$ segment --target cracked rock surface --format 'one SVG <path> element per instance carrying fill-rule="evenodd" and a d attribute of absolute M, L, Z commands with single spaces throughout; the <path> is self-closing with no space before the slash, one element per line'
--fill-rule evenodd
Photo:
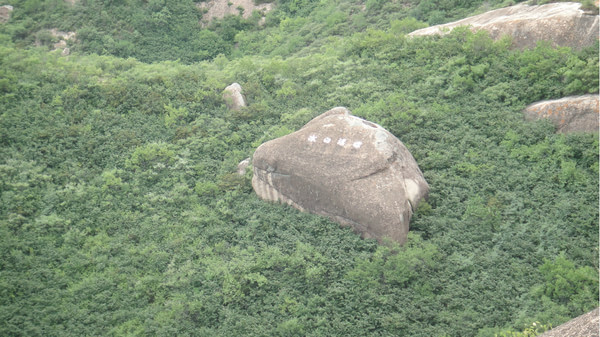
<path fill-rule="evenodd" d="M 253 158 L 254 173 L 252 184 L 255 191 L 260 198 L 271 201 L 285 203 L 300 210 L 326 216 L 344 226 L 350 226 L 364 237 L 381 240 L 386 237 L 403 244 L 409 231 L 409 221 L 420 200 L 426 197 L 429 188 L 414 158 L 400 140 L 380 126 L 352 115 L 346 108 L 338 107 L 326 112 L 312 120 L 296 132 L 267 142 L 258 147 Z"/>

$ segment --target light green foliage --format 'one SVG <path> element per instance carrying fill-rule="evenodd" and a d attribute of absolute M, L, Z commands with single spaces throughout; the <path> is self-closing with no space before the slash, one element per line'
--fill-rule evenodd
<path fill-rule="evenodd" d="M 216 33 L 212 31 L 208 30 L 203 30 L 198 33 L 197 39 L 199 43 L 200 50 L 198 55 L 200 60 L 208 60 L 213 58 L 220 54 L 224 54 L 229 52 L 230 48 L 224 40 Z"/>
<path fill-rule="evenodd" d="M 102 188 L 106 190 L 111 189 L 120 189 L 123 185 L 122 179 L 117 175 L 124 173 L 123 172 L 122 170 L 113 169 L 103 172 L 102 175 L 103 182 Z"/>
<path fill-rule="evenodd" d="M 581 92 L 585 92 L 586 90 L 584 83 L 588 83 L 591 85 L 589 89 L 587 89 L 590 93 L 594 93 L 594 88 L 598 87 L 597 67 L 598 61 L 598 55 L 595 54 L 586 61 L 580 58 L 571 56 L 567 61 L 565 67 L 560 70 L 562 72 L 565 79 L 569 84 L 565 90 L 569 93 Z"/>
<path fill-rule="evenodd" d="M 164 106 L 165 110 L 165 114 L 164 118 L 166 127 L 170 127 L 177 123 L 181 121 L 186 117 L 187 117 L 189 113 L 186 107 L 175 108 L 169 105 Z"/>
<path fill-rule="evenodd" d="M 417 30 L 428 26 L 426 23 L 419 21 L 413 17 L 408 17 L 401 20 L 397 20 L 391 21 L 390 25 L 390 29 L 393 33 L 398 34 L 407 34 Z"/>
<path fill-rule="evenodd" d="M 493 334 L 494 337 L 534 337 L 540 335 L 546 331 L 551 329 L 551 325 L 544 325 L 539 322 L 533 322 L 530 326 L 521 331 L 505 330 L 501 332 Z M 480 334 L 477 336 L 483 336 L 480 330 Z"/>
<path fill-rule="evenodd" d="M 597 15 L 598 15 L 599 11 L 599 9 L 595 2 L 591 0 L 583 0 L 582 2 L 581 0 L 582 6 L 581 8 L 589 13 L 591 13 Z"/>
<path fill-rule="evenodd" d="M 152 167 L 164 167 L 174 162 L 175 153 L 169 144 L 161 143 L 149 143 L 151 144 L 136 148 L 127 162 L 127 166 L 134 169 L 146 169 Z"/>
<path fill-rule="evenodd" d="M 493 41 L 485 34 L 458 29 L 444 37 L 405 38 L 408 31 L 501 4 L 497 1 L 281 1 L 261 27 L 256 17 L 246 20 L 230 16 L 203 29 L 193 2 L 153 1 L 82 1 L 72 6 L 63 1 L 28 1 L 15 8 L 13 19 L 0 27 L 0 323 L 1 336 L 163 335 L 168 336 L 461 336 L 528 335 L 582 314 L 598 303 L 598 134 L 557 134 L 549 122 L 524 122 L 521 110 L 533 101 L 598 91 L 598 47 L 578 51 L 541 45 L 530 51 L 511 50 L 509 40 Z M 383 126 L 404 142 L 418 162 L 432 190 L 413 216 L 409 238 L 404 246 L 361 239 L 355 233 L 324 218 L 259 200 L 251 189 L 251 170 L 239 177 L 235 167 L 265 141 L 291 133 L 321 113 L 336 106 L 346 106 L 356 114 Z M 78 31 L 79 41 L 68 58 L 41 48 L 29 48 L 37 32 L 49 27 Z M 249 107 L 233 112 L 226 108 L 221 91 L 234 81 L 242 85 Z"/>
<path fill-rule="evenodd" d="M 348 273 L 347 278 L 355 282 L 358 287 L 375 287 L 381 284 L 387 284 L 395 286 L 404 287 L 408 286 L 410 282 L 418 281 L 418 275 L 435 269 L 435 261 L 439 258 L 437 249 L 434 245 L 425 242 L 416 234 L 410 233 L 407 244 L 401 247 L 396 243 L 391 242 L 386 245 L 381 245 L 369 260 L 361 260 L 357 261 L 356 267 Z"/>
<path fill-rule="evenodd" d="M 539 269 L 544 278 L 545 282 L 540 288 L 537 288 L 533 291 L 548 297 L 553 301 L 558 303 L 571 305 L 575 307 L 581 306 L 589 300 L 595 298 L 598 285 L 597 271 L 593 268 L 588 266 L 576 268 L 573 262 L 566 259 L 563 253 L 553 261 L 546 261 Z M 579 310 L 587 310 L 591 308 L 584 306 Z"/>
<path fill-rule="evenodd" d="M 293 130 L 297 130 L 298 129 L 310 121 L 314 117 L 316 117 L 312 111 L 306 108 L 303 108 L 296 111 L 289 113 L 285 113 L 281 116 L 281 120 L 283 124 L 287 126 Z"/>

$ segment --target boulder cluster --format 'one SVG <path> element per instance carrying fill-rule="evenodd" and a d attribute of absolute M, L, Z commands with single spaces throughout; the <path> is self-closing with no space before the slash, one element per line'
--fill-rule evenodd
<path fill-rule="evenodd" d="M 582 10 L 582 4 L 574 2 L 558 2 L 541 5 L 534 5 L 520 4 L 487 12 L 458 21 L 417 30 L 408 35 L 414 37 L 421 36 L 446 34 L 457 27 L 465 26 L 474 31 L 482 30 L 487 31 L 492 39 L 499 39 L 505 36 L 510 36 L 514 48 L 523 49 L 534 48 L 541 41 L 545 41 L 554 46 L 563 46 L 578 49 L 593 46 L 599 39 L 599 15 Z M 599 124 L 598 94 L 574 97 L 567 97 L 556 100 L 533 103 L 524 110 L 525 117 L 530 120 L 537 119 L 548 119 L 556 125 L 558 132 L 598 132 Z"/>
<path fill-rule="evenodd" d="M 267 142 L 257 148 L 251 161 L 253 166 L 253 188 L 259 197 L 268 201 L 284 203 L 301 210 L 325 216 L 345 226 L 350 226 L 364 237 L 380 240 L 388 238 L 400 243 L 406 242 L 411 217 L 418 205 L 428 194 L 429 187 L 414 158 L 401 141 L 381 126 L 352 115 L 346 108 L 338 107 L 324 113 L 312 120 L 296 132 Z M 521 4 L 492 11 L 451 23 L 418 30 L 408 35 L 413 37 L 436 34 L 446 34 L 455 27 L 467 26 L 474 30 L 486 30 L 494 40 L 509 35 L 514 47 L 519 49 L 534 48 L 540 40 L 549 41 L 552 45 L 582 48 L 592 45 L 598 40 L 598 15 L 591 15 L 582 10 L 580 3 L 553 3 L 539 6 Z M 598 131 L 599 102 L 596 94 L 535 103 L 525 109 L 524 114 L 529 119 L 548 118 L 556 124 L 558 132 Z M 239 83 L 235 83 L 224 90 L 224 99 L 230 110 L 238 110 L 246 105 Z M 237 168 L 242 175 L 251 162 L 248 158 Z"/>

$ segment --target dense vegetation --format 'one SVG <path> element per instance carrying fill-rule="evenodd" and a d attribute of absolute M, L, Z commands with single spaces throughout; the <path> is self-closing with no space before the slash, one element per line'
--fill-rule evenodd
<path fill-rule="evenodd" d="M 191 1 L 83 1 L 71 8 L 62 1 L 29 0 L 15 5 L 14 20 L 0 28 L 0 336 L 160 335 L 169 336 L 502 336 L 531 327 L 533 322 L 554 326 L 596 307 L 598 298 L 598 134 L 557 134 L 548 122 L 524 122 L 521 108 L 537 100 L 598 91 L 598 46 L 580 51 L 540 44 L 534 51 L 511 51 L 508 40 L 492 42 L 486 34 L 457 30 L 445 37 L 407 39 L 404 34 L 425 23 L 436 23 L 482 10 L 482 1 L 450 1 L 433 9 L 430 1 L 391 2 L 368 0 L 364 11 L 352 12 L 362 4 L 355 1 L 280 0 L 280 8 L 268 15 L 266 27 L 231 16 L 203 30 Z M 251 170 L 242 178 L 235 173 L 236 165 L 264 141 L 295 131 L 310 119 L 335 106 L 346 106 L 358 115 L 383 125 L 409 146 L 430 185 L 432 193 L 413 219 L 408 243 L 402 247 L 365 240 L 323 218 L 259 200 L 251 190 Z M 41 27 L 79 31 L 76 53 L 65 58 L 45 47 L 31 47 Z M 234 80 L 242 84 L 250 106 L 238 112 L 226 110 L 220 91 Z M 166 26 L 151 26 L 164 10 L 172 11 Z"/>
<path fill-rule="evenodd" d="M 313 43 L 331 36 L 347 36 L 370 27 L 387 28 L 391 21 L 409 18 L 435 24 L 463 17 L 476 10 L 482 11 L 514 2 L 473 0 L 421 1 L 412 0 L 400 3 L 380 0 L 352 1 L 280 0 L 275 11 L 269 15 L 265 26 L 259 25 L 260 15 L 254 15 L 246 21 L 237 16 L 230 16 L 212 23 L 207 30 L 197 23 L 202 19 L 202 10 L 191 0 L 176 1 L 156 0 L 79 0 L 70 5 L 63 0 L 29 0 L 14 3 L 16 8 L 11 23 L 7 29 L 19 46 L 27 46 L 36 42 L 50 47 L 55 39 L 47 32 L 51 27 L 64 31 L 77 31 L 79 43 L 73 45 L 75 51 L 117 56 L 122 58 L 133 57 L 144 62 L 179 60 L 185 64 L 214 58 L 218 55 L 247 55 L 258 51 L 275 55 L 286 55 Z"/>

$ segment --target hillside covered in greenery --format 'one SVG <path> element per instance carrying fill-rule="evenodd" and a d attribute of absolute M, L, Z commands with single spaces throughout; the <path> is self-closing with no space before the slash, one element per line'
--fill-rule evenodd
<path fill-rule="evenodd" d="M 598 91 L 598 45 L 580 51 L 540 44 L 533 50 L 512 50 L 508 39 L 493 42 L 486 34 L 457 29 L 445 37 L 406 38 L 409 31 L 510 4 L 494 1 L 279 0 L 263 26 L 257 18 L 227 17 L 203 28 L 197 23 L 203 14 L 192 1 L 150 0 L 82 0 L 71 4 L 62 0 L 7 1 L 15 7 L 10 21 L 0 25 L 0 336 L 12 336 L 511 336 L 533 326 L 557 325 L 598 306 L 598 134 L 557 134 L 549 121 L 525 122 L 521 109 L 535 101 Z M 382 125 L 404 142 L 414 156 L 430 185 L 430 194 L 413 218 L 408 242 L 403 246 L 363 239 L 327 219 L 259 200 L 250 187 L 251 170 L 239 177 L 235 166 L 263 142 L 295 131 L 312 118 L 336 106 L 345 106 L 357 115 Z M 234 81 L 242 84 L 249 106 L 238 111 L 227 110 L 221 91 Z M 68 57 L 51 50 L 55 39 L 47 29 L 78 32 Z"/>

